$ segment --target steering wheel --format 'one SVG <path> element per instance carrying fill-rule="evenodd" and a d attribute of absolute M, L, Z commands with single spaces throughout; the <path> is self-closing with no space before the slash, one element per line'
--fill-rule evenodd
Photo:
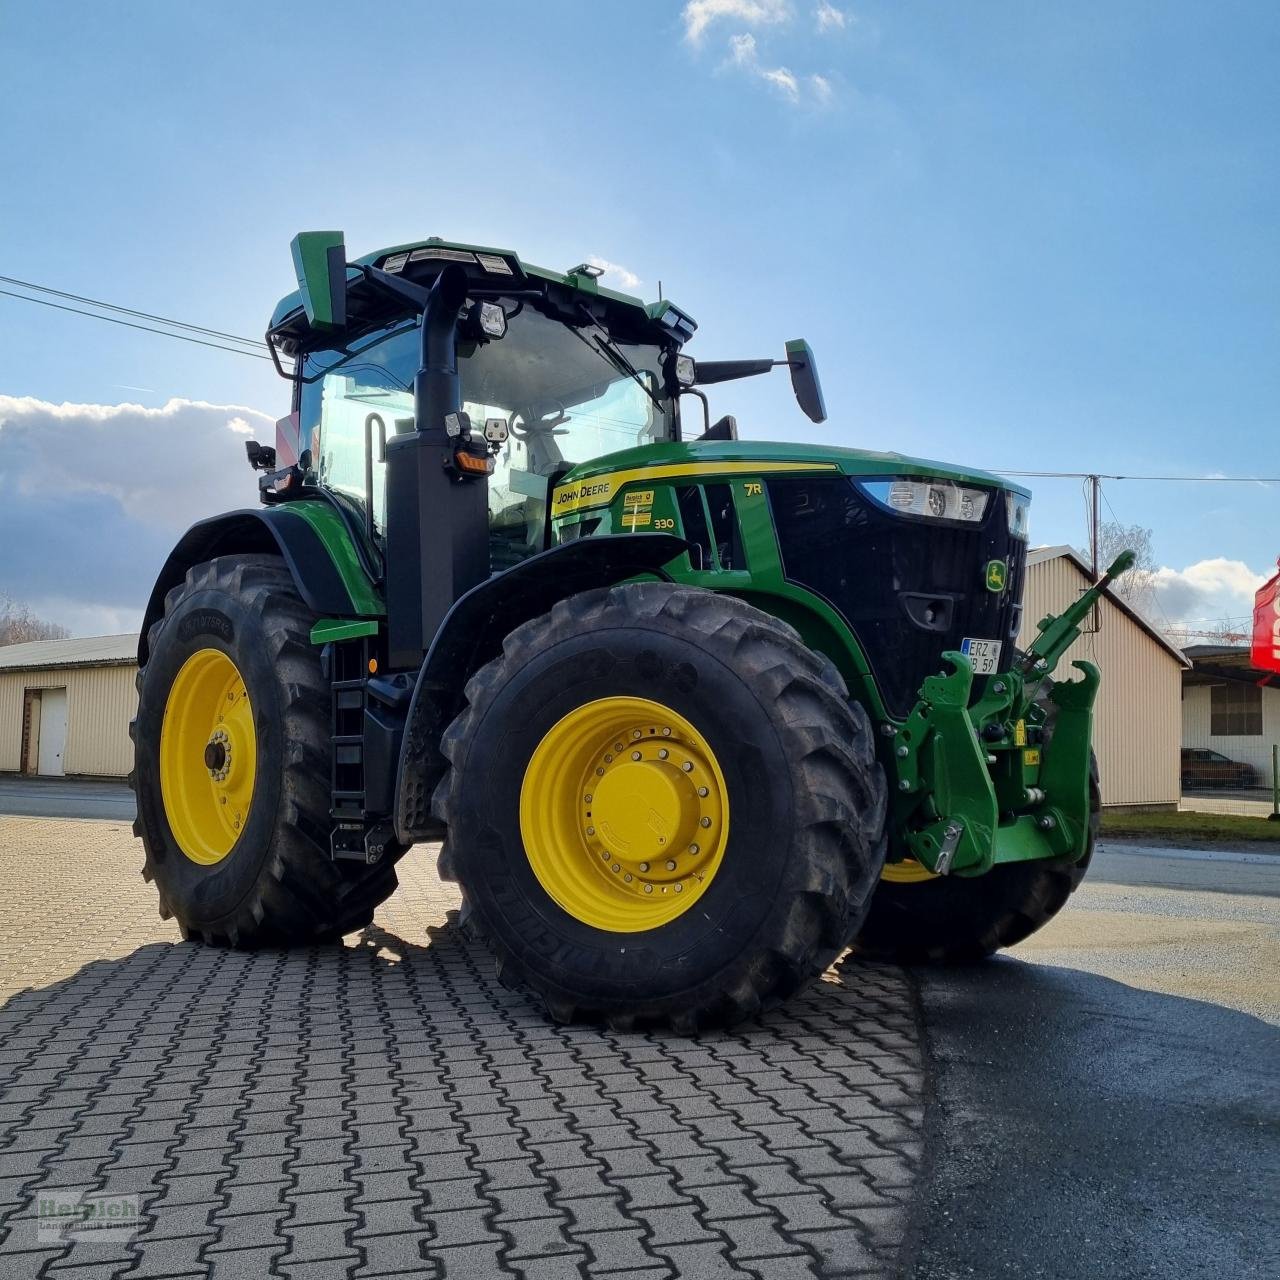
<path fill-rule="evenodd" d="M 561 436 L 568 434 L 566 430 L 557 430 L 561 423 L 567 422 L 570 418 L 563 403 L 556 401 L 555 417 L 549 419 L 539 418 L 535 421 L 529 421 L 530 411 L 526 409 L 514 410 L 509 425 L 510 434 L 517 439 L 524 440 L 534 437 Z M 526 419 L 525 425 L 521 426 L 516 421 L 520 418 Z"/>

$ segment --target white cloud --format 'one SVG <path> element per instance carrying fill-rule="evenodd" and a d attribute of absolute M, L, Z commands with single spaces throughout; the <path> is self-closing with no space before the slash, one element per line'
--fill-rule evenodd
<path fill-rule="evenodd" d="M 818 74 L 813 74 L 808 77 L 808 83 L 812 94 L 816 102 L 821 105 L 826 105 L 830 103 L 833 97 L 833 91 L 830 81 L 825 77 Z"/>
<path fill-rule="evenodd" d="M 729 37 L 729 64 L 737 70 L 763 83 L 791 105 L 800 105 L 803 101 L 818 106 L 826 106 L 831 102 L 833 93 L 830 81 L 820 75 L 808 75 L 802 79 L 785 66 L 768 67 L 761 62 L 756 38 L 748 32 Z"/>
<path fill-rule="evenodd" d="M 1213 630 L 1216 623 L 1229 619 L 1241 624 L 1243 631 L 1249 628 L 1242 621 L 1251 615 L 1255 593 L 1268 576 L 1254 571 L 1242 561 L 1218 557 L 1201 560 L 1181 569 L 1162 566 L 1151 575 L 1151 589 L 1156 605 L 1155 616 L 1175 628 L 1185 627 L 1195 630 Z"/>
<path fill-rule="evenodd" d="M 144 610 L 143 602 L 130 606 L 119 606 L 74 599 L 59 595 L 47 597 L 39 597 L 25 602 L 36 617 L 65 626 L 73 636 L 119 635 L 139 631 Z"/>
<path fill-rule="evenodd" d="M 682 13 L 686 41 L 698 45 L 709 26 L 718 21 L 729 20 L 748 26 L 778 25 L 787 23 L 792 16 L 788 0 L 689 0 Z"/>
<path fill-rule="evenodd" d="M 633 272 L 624 266 L 617 264 L 597 255 L 590 255 L 587 260 L 592 265 L 601 268 L 604 274 L 602 278 L 607 282 L 629 290 L 634 290 L 642 284 L 642 280 Z"/>
<path fill-rule="evenodd" d="M 274 440 L 274 419 L 252 409 L 173 399 L 157 410 L 132 404 L 56 404 L 32 398 L 0 396 L 0 473 L 23 495 L 81 492 L 113 498 L 132 519 L 181 530 L 201 515 L 255 502 L 256 492 L 244 456 L 242 439 L 255 433 L 264 443 Z"/>
<path fill-rule="evenodd" d="M 257 505 L 257 487 L 245 460 L 244 441 L 250 433 L 266 443 L 274 439 L 273 419 L 252 409 L 173 399 L 159 409 L 131 404 L 56 404 L 32 398 L 0 397 L 0 590 L 77 634 L 125 632 L 135 627 L 161 564 L 180 534 L 194 521 L 227 510 Z"/>
<path fill-rule="evenodd" d="M 784 66 L 772 69 L 761 69 L 759 73 L 761 79 L 778 91 L 790 102 L 795 103 L 799 101 L 799 84 L 794 74 Z"/>
<path fill-rule="evenodd" d="M 844 11 L 834 6 L 827 0 L 822 0 L 815 9 L 813 14 L 817 30 L 821 33 L 845 28 L 849 20 L 849 15 Z"/>

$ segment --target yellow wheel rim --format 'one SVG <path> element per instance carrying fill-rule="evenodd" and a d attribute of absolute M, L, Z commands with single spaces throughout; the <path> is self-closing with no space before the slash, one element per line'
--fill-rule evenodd
<path fill-rule="evenodd" d="M 559 906 L 582 923 L 603 930 L 627 933 L 662 927 L 689 909 L 708 888 L 721 863 L 728 838 L 729 810 L 726 783 L 712 750 L 689 721 L 661 704 L 644 698 L 610 697 L 583 705 L 563 717 L 541 740 L 528 764 L 520 795 L 520 828 L 526 855 L 541 886 Z"/>
<path fill-rule="evenodd" d="M 202 649 L 186 660 L 170 688 L 163 717 L 160 750 L 160 774 L 162 798 L 170 829 L 182 852 L 192 861 L 206 866 L 218 863 L 231 852 L 249 816 L 256 773 L 256 737 L 252 708 L 243 678 L 233 661 L 219 650 Z"/>
<path fill-rule="evenodd" d="M 909 858 L 905 858 L 898 862 L 886 863 L 882 871 L 881 880 L 892 883 L 907 884 L 919 883 L 938 878 L 937 873 L 930 871 L 919 862 Z"/>

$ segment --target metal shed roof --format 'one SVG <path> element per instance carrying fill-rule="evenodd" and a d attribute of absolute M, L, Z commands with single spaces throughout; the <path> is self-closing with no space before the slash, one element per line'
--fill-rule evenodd
<path fill-rule="evenodd" d="M 137 661 L 137 635 L 130 634 L 36 641 L 4 646 L 0 646 L 0 672 L 17 670 L 133 664 Z"/>
<path fill-rule="evenodd" d="M 1140 629 L 1178 661 L 1183 668 L 1189 668 L 1191 664 L 1185 654 L 1140 613 L 1109 588 L 1103 591 L 1107 599 L 1134 622 Z M 1027 558 L 1028 567 L 1059 558 L 1065 558 L 1075 566 L 1090 584 L 1095 581 L 1091 568 L 1077 550 L 1066 545 L 1031 548 Z"/>

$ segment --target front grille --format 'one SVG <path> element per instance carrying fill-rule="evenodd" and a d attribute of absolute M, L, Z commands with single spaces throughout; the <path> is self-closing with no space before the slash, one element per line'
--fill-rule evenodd
<path fill-rule="evenodd" d="M 767 483 L 786 579 L 821 596 L 843 616 L 865 653 L 888 712 L 899 719 L 910 713 L 923 678 L 942 670 L 940 656 L 947 649 L 959 649 L 965 637 L 1002 641 L 999 670 L 1009 669 L 1020 624 L 1026 545 L 1010 537 L 1003 494 L 995 492 L 982 522 L 970 525 L 901 515 L 884 509 L 847 477 L 779 478 Z M 985 568 L 991 560 L 1004 560 L 1008 571 L 1005 591 L 993 593 L 985 587 Z"/>

